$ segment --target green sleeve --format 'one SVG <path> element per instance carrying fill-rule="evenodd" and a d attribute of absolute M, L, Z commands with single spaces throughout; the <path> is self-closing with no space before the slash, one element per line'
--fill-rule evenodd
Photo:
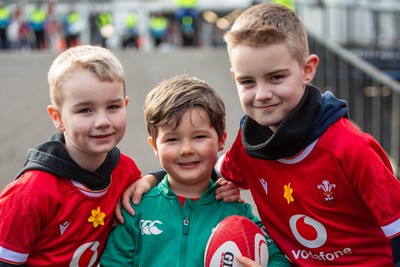
<path fill-rule="evenodd" d="M 268 267 L 287 267 L 291 266 L 291 263 L 289 261 L 277 246 L 275 243 L 276 242 L 268 242 L 268 248 L 269 258 Z"/>
<path fill-rule="evenodd" d="M 100 260 L 100 266 L 108 267 L 107 266 L 113 267 L 118 266 L 133 266 L 134 259 L 135 241 L 134 236 L 131 225 L 130 217 L 123 208 L 122 213 L 125 220 L 125 224 L 118 224 L 111 232 L 108 238 L 106 246 Z"/>
<path fill-rule="evenodd" d="M 247 217 L 248 218 L 250 219 L 260 227 L 265 236 L 268 246 L 268 250 L 269 258 L 268 267 L 287 267 L 291 266 L 291 264 L 284 254 L 281 251 L 272 239 L 268 236 L 267 231 L 267 230 L 260 219 L 255 215 L 251 211 L 251 206 L 248 210 Z"/>

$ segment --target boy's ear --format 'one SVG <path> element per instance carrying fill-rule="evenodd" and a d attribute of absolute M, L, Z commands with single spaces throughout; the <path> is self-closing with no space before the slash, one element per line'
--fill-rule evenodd
<path fill-rule="evenodd" d="M 125 106 L 127 107 L 129 102 L 129 98 L 127 95 L 125 98 Z"/>
<path fill-rule="evenodd" d="M 230 71 L 233 78 L 235 78 L 235 74 L 232 67 L 231 69 L 230 67 Z"/>
<path fill-rule="evenodd" d="M 154 141 L 153 139 L 150 135 L 148 138 L 148 140 L 147 138 L 149 144 L 153 149 L 156 157 L 159 157 L 159 155 L 157 147 L 155 143 L 155 139 Z"/>
<path fill-rule="evenodd" d="M 224 149 L 226 141 L 227 135 L 227 133 L 226 130 L 220 139 L 219 142 L 219 150 L 217 151 L 222 151 Z"/>
<path fill-rule="evenodd" d="M 318 55 L 312 54 L 310 55 L 309 55 L 305 61 L 303 69 L 303 84 L 308 84 L 312 81 L 315 76 L 319 61 Z"/>
<path fill-rule="evenodd" d="M 47 109 L 48 113 L 50 116 L 56 129 L 60 131 L 64 131 L 64 128 L 60 112 L 55 106 L 51 105 L 49 105 Z"/>

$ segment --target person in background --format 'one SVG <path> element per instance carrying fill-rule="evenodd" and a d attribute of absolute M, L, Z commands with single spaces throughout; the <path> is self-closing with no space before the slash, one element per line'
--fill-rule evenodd
<path fill-rule="evenodd" d="M 47 12 L 43 9 L 41 7 L 41 2 L 37 3 L 33 11 L 30 13 L 29 18 L 29 25 L 31 29 L 31 30 L 34 34 L 35 40 L 33 47 L 35 49 L 46 49 L 47 45 L 46 44 L 46 30 Z"/>
<path fill-rule="evenodd" d="M 0 1 L 0 49 L 6 49 L 10 48 L 9 40 L 8 38 L 7 31 L 12 21 L 12 15 L 10 10 L 8 6 L 2 1 Z"/>
<path fill-rule="evenodd" d="M 102 11 L 97 14 L 95 18 L 95 22 L 97 29 L 97 35 L 99 39 L 100 43 L 101 46 L 106 47 L 107 47 L 107 41 L 114 33 L 113 19 L 111 13 L 108 11 Z"/>
<path fill-rule="evenodd" d="M 252 212 L 250 204 L 233 202 L 229 203 L 215 199 L 216 184 L 210 179 L 218 154 L 224 147 L 226 139 L 225 120 L 225 106 L 218 93 L 205 82 L 193 77 L 180 75 L 163 81 L 147 95 L 144 108 L 144 114 L 149 136 L 148 141 L 167 173 L 159 185 L 143 196 L 140 205 L 133 205 L 136 212 L 135 218 L 123 211 L 126 223 L 117 225 L 111 232 L 99 265 L 104 266 L 202 266 L 207 242 L 213 230 L 221 220 L 231 215 L 239 215 L 249 218 L 265 231 L 259 219 Z M 290 264 L 271 239 L 266 235 L 268 246 L 269 266 L 290 266 Z M 154 251 L 161 244 L 165 249 Z"/>
<path fill-rule="evenodd" d="M 68 48 L 79 45 L 80 34 L 82 28 L 82 24 L 79 12 L 78 12 L 73 8 L 71 7 L 66 15 L 64 16 L 63 21 L 63 27 L 64 37 L 66 48 Z"/>
<path fill-rule="evenodd" d="M 177 8 L 175 15 L 175 17 L 178 23 L 180 30 L 182 42 L 182 46 L 186 47 L 187 46 L 195 46 L 196 44 L 198 25 L 197 27 L 198 22 L 198 18 L 199 14 L 198 13 L 197 0 L 176 0 L 176 4 Z"/>
<path fill-rule="evenodd" d="M 156 48 L 160 46 L 165 40 L 167 38 L 169 27 L 169 21 L 167 17 L 163 16 L 161 12 L 157 12 L 151 16 L 150 19 L 150 31 L 154 44 Z"/>
<path fill-rule="evenodd" d="M 129 12 L 125 19 L 124 34 L 123 32 L 122 41 L 122 48 L 133 47 L 134 47 L 139 50 L 139 41 L 140 41 L 139 37 L 138 18 L 137 14 L 134 12 Z"/>

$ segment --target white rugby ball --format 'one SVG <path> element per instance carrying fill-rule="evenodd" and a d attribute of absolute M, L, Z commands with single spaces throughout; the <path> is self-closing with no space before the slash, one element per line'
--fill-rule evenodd
<path fill-rule="evenodd" d="M 236 215 L 233 215 L 226 218 L 219 223 L 213 231 L 208 241 L 205 252 L 204 263 L 204 267 L 221 267 L 225 266 L 234 267 L 238 267 L 243 266 L 235 260 L 235 255 L 240 255 L 251 259 L 263 267 L 268 265 L 268 247 L 264 236 L 260 228 L 253 222 L 245 217 Z"/>

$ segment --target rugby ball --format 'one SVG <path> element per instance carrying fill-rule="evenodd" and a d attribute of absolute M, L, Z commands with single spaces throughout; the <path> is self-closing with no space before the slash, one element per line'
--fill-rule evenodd
<path fill-rule="evenodd" d="M 253 222 L 245 217 L 236 215 L 232 215 L 221 221 L 214 229 L 210 236 L 206 247 L 204 259 L 204 267 L 221 267 L 225 266 L 238 267 L 243 266 L 235 259 L 235 255 L 240 255 L 251 259 L 263 267 L 268 265 L 268 246 L 265 238 L 260 228 Z"/>

